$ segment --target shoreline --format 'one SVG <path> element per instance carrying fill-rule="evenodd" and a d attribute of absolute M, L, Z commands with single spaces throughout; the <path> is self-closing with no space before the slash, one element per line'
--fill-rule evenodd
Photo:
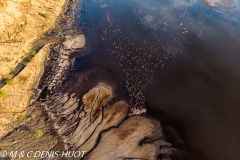
<path fill-rule="evenodd" d="M 50 50 L 54 41 L 46 43 L 20 73 L 14 77 L 6 78 L 13 80 L 11 84 L 7 83 L 3 88 L 8 94 L 3 99 L 11 105 L 6 105 L 0 109 L 0 115 L 2 114 L 0 129 L 1 133 L 0 138 L 2 141 L 0 153 L 6 150 L 13 150 L 9 144 L 14 144 L 14 149 L 18 151 L 28 151 L 30 147 L 33 150 L 70 150 L 70 149 L 86 151 L 85 159 L 107 158 L 102 150 L 109 152 L 111 158 L 123 157 L 140 157 L 144 159 L 154 159 L 162 155 L 166 157 L 172 156 L 172 151 L 176 151 L 177 155 L 183 152 L 175 147 L 175 143 L 169 143 L 163 133 L 161 121 L 155 118 L 146 116 L 146 110 L 140 110 L 144 112 L 139 113 L 139 110 L 135 110 L 126 102 L 118 96 L 117 85 L 109 76 L 105 76 L 111 83 L 107 85 L 101 82 L 102 77 L 108 74 L 101 74 L 95 70 L 87 70 L 85 74 L 79 74 L 78 81 L 81 77 L 86 79 L 89 83 L 100 82 L 97 86 L 86 88 L 86 93 L 79 94 L 80 90 L 86 87 L 87 82 L 83 81 L 79 84 L 78 89 L 75 94 L 68 90 L 72 86 L 64 88 L 68 88 L 62 92 L 48 95 L 43 103 L 39 101 L 31 105 L 31 100 L 39 97 L 39 89 L 35 88 L 37 85 L 44 92 L 44 86 L 54 72 L 54 66 L 57 61 L 51 61 L 52 56 Z M 55 22 L 55 28 L 44 34 L 40 37 L 62 37 L 67 29 L 75 28 L 72 25 L 74 18 L 75 8 L 71 8 L 75 3 L 69 2 L 66 6 L 60 19 Z M 94 74 L 100 78 L 91 79 L 91 76 Z M 109 73 L 100 68 L 103 73 Z M 81 130 L 83 127 L 87 126 L 87 129 Z M 61 121 L 65 118 L 64 125 Z M 64 13 L 69 13 L 65 17 Z M 63 25 L 65 20 L 67 25 Z M 174 130 L 171 134 L 175 134 Z M 116 146 L 120 146 L 113 150 Z"/>
<path fill-rule="evenodd" d="M 15 127 L 10 124 L 14 123 L 26 115 L 28 111 L 27 107 L 30 105 L 31 98 L 32 98 L 40 81 L 49 52 L 50 45 L 44 46 L 31 60 L 27 63 L 22 71 L 14 77 L 11 73 L 14 68 L 21 62 L 24 57 L 28 57 L 31 52 L 33 43 L 48 31 L 55 28 L 61 16 L 69 2 L 65 1 L 53 1 L 49 2 L 41 1 L 33 1 L 29 2 L 25 1 L 23 3 L 30 7 L 21 8 L 23 4 L 19 2 L 13 5 L 11 1 L 6 0 L 0 7 L 2 10 L 0 14 L 0 17 L 4 17 L 2 23 L 7 22 L 9 17 L 5 15 L 7 10 L 15 9 L 19 11 L 19 14 L 23 16 L 26 23 L 23 25 L 20 21 L 24 19 L 20 19 L 17 21 L 8 22 L 7 26 L 12 25 L 13 27 L 7 27 L 7 31 L 2 27 L 0 30 L 0 34 L 7 36 L 1 36 L 0 47 L 1 54 L 0 55 L 0 60 L 2 64 L 0 68 L 1 73 L 0 75 L 0 79 L 7 78 L 6 84 L 0 89 L 6 93 L 0 99 L 0 137 L 2 137 Z M 14 27 L 18 25 L 18 21 L 23 29 L 17 33 Z M 8 34 L 14 35 L 9 39 Z M 10 15 L 14 17 L 18 15 Z M 1 38 L 5 37 L 5 39 Z"/>

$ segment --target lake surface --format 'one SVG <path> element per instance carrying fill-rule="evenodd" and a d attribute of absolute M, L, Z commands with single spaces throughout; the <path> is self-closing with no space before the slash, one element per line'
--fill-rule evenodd
<path fill-rule="evenodd" d="M 137 108 L 143 109 L 147 107 L 150 110 L 159 110 L 167 113 L 176 128 L 175 128 L 185 141 L 196 150 L 199 150 L 211 160 L 233 159 L 240 159 L 240 66 L 240 6 L 238 1 L 227 1 L 219 7 L 209 6 L 201 1 L 196 0 L 88 0 L 79 1 L 79 10 L 76 16 L 75 27 L 87 26 L 89 30 L 86 35 L 91 44 L 92 51 L 88 56 L 78 59 L 76 63 L 75 72 L 84 70 L 95 67 L 107 67 L 113 71 L 121 85 L 125 87 L 129 96 L 131 105 Z"/>

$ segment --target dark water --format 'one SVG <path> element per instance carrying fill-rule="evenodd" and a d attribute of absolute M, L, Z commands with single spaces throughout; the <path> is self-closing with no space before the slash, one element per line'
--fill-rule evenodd
<path fill-rule="evenodd" d="M 101 66 L 109 68 L 115 72 L 119 82 L 125 86 L 129 93 L 131 105 L 137 108 L 143 108 L 147 105 L 149 110 L 157 109 L 166 112 L 174 123 L 177 130 L 184 140 L 195 149 L 200 151 L 204 154 L 211 160 L 229 159 L 234 160 L 240 159 L 240 67 L 240 19 L 239 2 L 234 3 L 232 8 L 216 7 L 210 7 L 197 0 L 93 0 L 84 0 L 78 4 L 81 9 L 76 18 L 76 27 L 86 26 L 90 29 L 86 34 L 88 39 L 91 41 L 92 53 L 87 56 L 77 60 L 76 71 L 83 70 L 90 68 Z"/>

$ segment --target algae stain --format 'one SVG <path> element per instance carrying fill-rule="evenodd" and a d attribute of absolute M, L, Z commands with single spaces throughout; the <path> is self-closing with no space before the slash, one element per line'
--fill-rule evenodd
<path fill-rule="evenodd" d="M 43 136 L 43 131 L 41 130 L 35 130 L 35 133 L 34 134 L 36 138 L 39 138 Z"/>
<path fill-rule="evenodd" d="M 7 92 L 5 90 L 1 89 L 0 90 L 0 98 L 5 98 L 7 96 Z"/>

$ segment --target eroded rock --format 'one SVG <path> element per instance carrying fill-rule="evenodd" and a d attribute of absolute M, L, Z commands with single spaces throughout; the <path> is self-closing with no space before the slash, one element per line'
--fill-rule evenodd
<path fill-rule="evenodd" d="M 119 101 L 111 105 L 107 105 L 113 97 L 112 88 L 109 86 L 107 86 L 103 83 L 99 83 L 99 84 L 82 97 L 82 103 L 80 103 L 78 98 L 73 95 L 67 94 L 60 97 L 54 96 L 59 100 L 52 103 L 50 102 L 45 104 L 46 111 L 47 111 L 54 122 L 54 127 L 65 145 L 65 149 L 80 149 L 84 150 L 89 151 L 94 148 L 101 132 L 108 129 L 112 127 L 117 127 L 127 116 L 129 107 L 127 103 L 123 101 Z"/>
<path fill-rule="evenodd" d="M 71 68 L 75 62 L 75 58 L 78 58 L 86 55 L 90 52 L 89 41 L 86 40 L 86 35 L 85 37 L 84 31 L 79 29 L 80 30 L 71 30 L 64 33 L 62 38 L 49 37 L 49 38 L 42 39 L 43 42 L 39 41 L 38 44 L 45 43 L 49 43 L 53 40 L 52 44 L 54 41 L 58 42 L 57 47 L 56 45 L 53 49 L 58 53 L 55 64 L 54 64 L 52 69 L 53 75 L 51 76 L 49 81 L 47 85 L 48 90 L 52 90 L 54 88 L 58 85 L 61 85 L 62 83 L 66 78 L 67 73 Z M 87 47 L 87 43 L 88 41 L 88 45 Z"/>
<path fill-rule="evenodd" d="M 105 68 L 97 67 L 74 75 L 58 89 L 59 93 L 49 96 L 48 100 L 43 104 L 48 114 L 52 119 L 54 128 L 61 139 L 65 150 L 86 151 L 83 159 L 92 160 L 99 159 L 103 160 L 116 159 L 145 159 L 152 160 L 160 158 L 167 159 L 171 159 L 172 154 L 173 155 L 179 154 L 181 151 L 175 148 L 172 143 L 167 142 L 166 138 L 164 135 L 160 121 L 149 118 L 145 116 L 135 116 L 129 117 L 129 113 L 131 106 L 127 103 L 128 101 L 122 97 L 118 84 L 109 70 Z M 184 143 L 176 136 L 173 137 L 178 140 L 179 143 Z M 170 128 L 171 134 L 173 129 Z"/>
<path fill-rule="evenodd" d="M 100 156 L 102 160 L 117 159 L 121 160 L 128 159 L 144 159 L 153 160 L 157 159 L 157 156 L 162 152 L 167 155 L 172 154 L 171 144 L 164 141 L 164 136 L 161 130 L 161 124 L 157 121 L 140 116 L 134 116 L 124 121 L 118 128 L 114 128 L 108 131 L 103 133 L 97 147 L 88 155 L 84 159 L 93 160 L 98 159 Z M 159 150 L 160 146 L 164 146 L 163 148 Z"/>
<path fill-rule="evenodd" d="M 70 50 L 74 49 L 75 50 L 80 48 L 84 48 L 86 43 L 86 38 L 84 34 L 79 34 L 81 33 L 70 36 L 66 36 L 66 40 L 62 43 L 64 47 L 64 49 L 68 49 Z"/>

